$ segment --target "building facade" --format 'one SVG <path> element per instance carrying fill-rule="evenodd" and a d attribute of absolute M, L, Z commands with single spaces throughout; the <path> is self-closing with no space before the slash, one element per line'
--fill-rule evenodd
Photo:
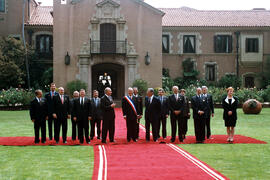
<path fill-rule="evenodd" d="M 270 10 L 258 9 L 243 11 L 201 11 L 185 7 L 175 8 L 157 9 L 140 0 L 54 0 L 53 7 L 41 6 L 33 0 L 29 0 L 25 9 L 25 30 L 27 41 L 35 47 L 45 62 L 53 62 L 54 72 L 54 80 L 58 86 L 66 86 L 66 83 L 76 79 L 82 80 L 88 84 L 88 93 L 95 89 L 101 90 L 105 86 L 110 86 L 113 90 L 115 99 L 124 95 L 127 88 L 137 79 L 143 79 L 149 82 L 149 87 L 162 87 L 162 68 L 168 69 L 172 78 L 182 76 L 183 72 L 182 62 L 190 58 L 194 64 L 194 68 L 200 72 L 199 77 L 210 82 L 215 82 L 227 74 L 237 74 L 243 78 L 243 85 L 247 87 L 259 87 L 259 78 L 257 74 L 264 71 L 265 60 L 270 57 Z M 7 35 L 12 36 L 21 34 L 22 20 L 22 10 L 23 4 L 15 0 L 0 0 L 0 35 Z"/>

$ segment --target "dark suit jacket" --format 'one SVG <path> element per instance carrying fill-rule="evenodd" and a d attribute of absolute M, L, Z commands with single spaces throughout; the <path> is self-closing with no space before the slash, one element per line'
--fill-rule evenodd
<path fill-rule="evenodd" d="M 70 111 L 72 121 L 73 119 L 73 113 L 74 115 L 73 111 L 74 107 L 73 109 L 74 105 L 74 101 L 79 98 L 72 98 L 70 101 L 70 105 L 69 103 Z"/>
<path fill-rule="evenodd" d="M 160 112 L 161 118 L 166 118 L 166 115 L 169 115 L 169 107 L 168 102 L 169 104 L 168 99 L 168 97 L 164 96 L 163 97 L 163 102 L 161 102 L 161 97 L 160 96 L 156 97 L 160 100 L 161 104 L 161 114 Z"/>
<path fill-rule="evenodd" d="M 190 115 L 187 114 L 190 113 L 190 109 L 189 100 L 185 95 L 184 97 L 184 105 L 183 116 L 186 118 L 190 118 Z"/>
<path fill-rule="evenodd" d="M 37 99 L 35 98 L 31 101 L 30 108 L 30 116 L 31 120 L 40 121 L 44 121 L 46 120 L 46 116 L 48 116 L 48 107 L 47 102 L 45 98 L 41 98 L 41 102 L 39 103 Z"/>
<path fill-rule="evenodd" d="M 113 104 L 113 102 L 109 100 L 109 99 L 105 94 L 101 99 L 101 105 L 103 120 L 107 121 L 106 120 L 114 119 L 115 117 L 115 113 L 114 108 L 111 107 L 111 104 Z"/>
<path fill-rule="evenodd" d="M 67 118 L 68 115 L 70 115 L 70 103 L 69 96 L 65 95 L 64 95 L 63 99 L 64 97 L 64 101 L 63 105 L 62 102 L 60 98 L 60 95 L 57 95 L 53 97 L 54 105 L 53 114 L 54 112 L 57 116 L 57 118 Z"/>
<path fill-rule="evenodd" d="M 199 97 L 196 95 L 197 96 L 193 96 L 191 100 L 192 107 L 193 111 L 193 117 L 194 119 L 203 118 L 208 118 L 210 115 L 208 109 L 207 99 L 204 97 Z M 200 115 L 197 113 L 200 111 L 204 111 L 204 114 Z"/>
<path fill-rule="evenodd" d="M 80 105 L 80 98 L 78 98 L 74 99 L 73 104 L 74 102 L 73 107 L 72 116 L 77 118 L 78 121 L 84 121 L 88 120 L 89 115 L 90 117 L 92 116 L 92 112 L 90 100 L 89 99 L 85 97 L 84 102 L 84 106 Z"/>
<path fill-rule="evenodd" d="M 208 106 L 208 111 L 210 115 L 213 113 L 214 113 L 214 108 L 212 95 L 208 94 L 207 94 L 206 98 Z"/>
<path fill-rule="evenodd" d="M 233 97 L 235 101 L 231 104 L 228 103 L 230 102 L 225 99 L 228 97 L 223 98 L 222 102 L 223 110 L 224 108 L 223 117 L 224 121 L 226 119 L 232 118 L 231 119 L 237 120 L 237 111 L 238 103 L 239 101 L 237 97 L 233 96 Z M 231 111 L 232 111 L 232 115 L 233 116 L 229 117 L 228 112 Z"/>
<path fill-rule="evenodd" d="M 122 111 L 124 116 L 137 118 L 137 116 L 133 110 L 132 107 L 125 98 L 124 96 L 122 99 Z M 137 98 L 134 96 L 132 96 L 132 99 L 131 99 L 135 107 L 137 113 L 138 115 L 138 105 Z"/>
<path fill-rule="evenodd" d="M 102 115 L 101 104 L 101 100 L 102 99 L 98 98 L 98 106 L 96 106 L 94 98 L 91 99 L 92 113 L 92 117 L 96 119 L 99 118 L 97 119 L 102 119 Z"/>
<path fill-rule="evenodd" d="M 137 111 L 138 116 L 139 115 L 143 115 L 143 100 L 142 96 L 139 95 L 136 97 L 137 99 L 138 106 Z"/>
<path fill-rule="evenodd" d="M 145 119 L 148 120 L 157 122 L 159 120 L 161 111 L 161 104 L 158 98 L 154 96 L 152 100 L 152 102 L 150 105 L 149 99 L 147 96 L 145 99 Z"/>
<path fill-rule="evenodd" d="M 48 110 L 48 114 L 50 115 L 54 114 L 53 113 L 54 104 L 53 99 L 51 95 L 51 92 L 49 92 L 45 94 L 45 99 L 47 100 Z M 55 96 L 59 95 L 58 91 L 57 93 L 56 91 L 54 95 Z"/>
<path fill-rule="evenodd" d="M 184 106 L 184 97 L 180 94 L 179 93 L 177 101 L 174 94 L 168 97 L 168 103 L 171 114 L 172 115 L 174 116 L 176 114 L 172 113 L 177 110 L 180 110 L 181 111 L 180 116 L 184 115 L 183 114 Z"/>

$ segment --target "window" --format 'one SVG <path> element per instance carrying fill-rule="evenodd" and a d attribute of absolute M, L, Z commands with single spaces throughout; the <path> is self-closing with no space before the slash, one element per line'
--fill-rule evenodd
<path fill-rule="evenodd" d="M 246 52 L 249 53 L 255 53 L 259 52 L 259 39 L 257 38 L 247 38 L 246 41 Z"/>
<path fill-rule="evenodd" d="M 52 58 L 53 54 L 53 39 L 52 35 L 38 35 L 36 39 L 36 50 L 40 57 L 41 58 Z"/>
<path fill-rule="evenodd" d="M 185 53 L 195 53 L 196 51 L 196 43 L 195 45 L 196 40 L 195 35 L 184 35 L 183 44 L 183 48 L 184 46 L 183 51 Z"/>
<path fill-rule="evenodd" d="M 218 35 L 214 37 L 214 45 L 215 53 L 231 53 L 232 51 L 232 36 L 230 35 Z"/>
<path fill-rule="evenodd" d="M 169 43 L 170 39 L 169 40 L 170 36 L 168 35 L 162 35 L 162 52 L 165 53 L 169 53 L 170 51 L 170 41 Z"/>
<path fill-rule="evenodd" d="M 249 77 L 245 77 L 245 87 L 248 88 L 253 88 L 255 85 L 254 81 L 254 77 L 248 76 Z"/>
<path fill-rule="evenodd" d="M 206 67 L 206 80 L 209 81 L 215 81 L 216 79 L 216 65 L 214 64 L 207 64 Z"/>
<path fill-rule="evenodd" d="M 100 52 L 103 53 L 116 53 L 116 26 L 115 24 L 105 23 L 100 25 Z"/>
<path fill-rule="evenodd" d="M 5 12 L 5 0 L 0 0 L 0 12 Z"/>

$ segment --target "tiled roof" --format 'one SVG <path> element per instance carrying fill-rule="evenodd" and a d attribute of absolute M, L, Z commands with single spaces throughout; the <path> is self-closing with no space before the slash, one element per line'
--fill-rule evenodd
<path fill-rule="evenodd" d="M 53 24 L 53 18 L 51 12 L 53 11 L 53 7 L 51 6 L 37 6 L 35 10 L 30 18 L 30 20 L 25 24 L 27 25 L 31 25 L 48 26 L 52 26 Z"/>
<path fill-rule="evenodd" d="M 270 10 L 242 10 L 226 11 L 204 10 L 198 10 L 186 7 L 181 8 L 159 8 L 165 13 L 162 24 L 164 26 L 169 26 L 192 27 L 270 27 Z"/>

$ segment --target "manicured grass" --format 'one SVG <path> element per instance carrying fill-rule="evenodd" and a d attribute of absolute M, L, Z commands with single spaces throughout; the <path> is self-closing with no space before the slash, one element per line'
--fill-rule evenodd
<path fill-rule="evenodd" d="M 270 130 L 270 109 L 265 109 L 258 115 L 245 115 L 240 108 L 238 112 L 238 116 L 239 115 L 236 127 L 236 134 L 239 134 L 255 138 L 261 140 L 265 141 L 269 144 L 213 144 L 179 145 L 179 146 L 214 168 L 225 175 L 231 179 L 246 179 L 263 180 L 270 179 L 270 138 L 269 134 Z M 222 118 L 222 109 L 217 109 L 216 113 L 216 117 L 212 119 L 212 130 L 213 134 L 226 134 L 226 130 Z M 191 126 L 192 122 L 190 121 L 189 125 Z"/>
<path fill-rule="evenodd" d="M 73 146 L 43 146 L 15 147 L 0 146 L 0 179 L 90 179 L 92 175 L 93 164 L 94 160 L 93 147 Z M 190 145 L 178 145 L 208 164 L 231 179 L 255 179 L 270 179 L 270 144 L 192 144 Z M 244 115 L 239 108 L 238 113 L 239 116 L 236 129 L 236 134 L 248 136 L 270 143 L 270 109 L 263 109 L 260 115 Z M 0 136 L 33 136 L 33 126 L 30 120 L 28 111 L 0 111 Z M 227 134 L 222 117 L 222 109 L 216 109 L 215 117 L 211 120 L 212 134 Z M 189 119 L 189 128 L 188 135 L 194 135 L 193 119 Z M 170 119 L 168 118 L 167 123 L 168 135 L 170 135 Z M 70 137 L 71 131 L 70 119 L 68 134 Z M 141 123 L 144 124 L 143 118 Z"/>
<path fill-rule="evenodd" d="M 231 179 L 249 179 L 260 180 L 270 179 L 270 144 L 181 144 L 179 146 L 214 168 L 226 176 Z M 239 134 L 255 138 L 270 143 L 270 109 L 265 109 L 258 115 L 247 115 L 243 114 L 242 110 L 238 108 L 238 119 L 236 127 L 236 134 Z M 212 134 L 226 134 L 226 129 L 222 117 L 223 109 L 216 109 L 215 117 L 211 120 Z M 190 119 L 188 123 L 188 135 L 194 135 L 194 128 L 193 119 Z M 170 126 L 170 120 L 168 117 L 167 122 L 167 126 L 168 134 L 170 137 Z M 145 120 L 142 120 L 143 125 Z"/>
<path fill-rule="evenodd" d="M 29 180 L 44 179 L 51 179 L 55 180 L 62 179 L 91 179 L 94 165 L 94 156 L 93 147 L 89 146 L 29 146 L 25 147 L 7 146 L 0 146 L 0 179 L 25 179 Z M 33 123 L 29 120 L 29 111 L 0 111 L 0 137 L 15 136 L 34 136 Z M 68 136 L 71 136 L 71 124 L 69 119 L 69 125 Z"/>

